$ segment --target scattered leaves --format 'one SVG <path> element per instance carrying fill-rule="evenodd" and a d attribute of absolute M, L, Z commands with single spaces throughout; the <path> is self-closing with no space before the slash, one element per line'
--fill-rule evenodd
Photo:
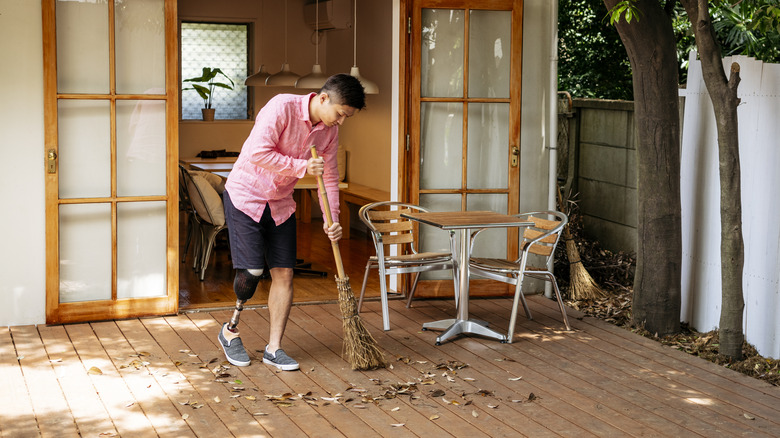
<path fill-rule="evenodd" d="M 97 367 L 93 366 L 88 369 L 87 373 L 91 375 L 101 375 L 103 374 L 102 370 Z"/>

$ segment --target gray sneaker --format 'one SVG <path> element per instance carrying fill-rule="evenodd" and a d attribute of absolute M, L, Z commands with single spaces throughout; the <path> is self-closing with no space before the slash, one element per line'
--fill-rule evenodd
<path fill-rule="evenodd" d="M 282 349 L 278 349 L 273 355 L 267 351 L 267 345 L 265 351 L 264 349 L 263 362 L 266 364 L 272 365 L 280 369 L 285 371 L 289 371 L 298 370 L 299 366 L 298 362 L 293 359 L 286 354 Z"/>
<path fill-rule="evenodd" d="M 227 360 L 232 364 L 236 366 L 246 366 L 250 365 L 250 359 L 246 351 L 238 334 L 232 332 L 227 329 L 227 323 L 224 323 L 219 333 L 218 339 L 225 353 Z"/>

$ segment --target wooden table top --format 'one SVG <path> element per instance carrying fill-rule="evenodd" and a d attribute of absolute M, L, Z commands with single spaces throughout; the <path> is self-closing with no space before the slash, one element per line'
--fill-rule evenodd
<path fill-rule="evenodd" d="M 431 212 L 403 213 L 401 216 L 447 230 L 453 229 L 478 228 L 519 227 L 532 225 L 534 224 L 515 216 L 499 213 L 492 211 L 450 211 L 448 212 Z"/>

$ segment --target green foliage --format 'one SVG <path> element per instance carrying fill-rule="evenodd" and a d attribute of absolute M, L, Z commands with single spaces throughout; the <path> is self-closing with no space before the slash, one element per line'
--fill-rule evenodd
<path fill-rule="evenodd" d="M 208 109 L 212 107 L 212 97 L 215 86 L 216 87 L 224 88 L 229 90 L 233 89 L 234 83 L 221 69 L 217 68 L 203 67 L 202 76 L 185 79 L 184 82 L 191 82 L 193 83 L 191 88 L 184 88 L 183 91 L 190 90 L 195 90 L 204 101 L 204 108 Z M 215 80 L 219 74 L 230 82 L 230 85 L 222 82 L 216 82 Z"/>
<path fill-rule="evenodd" d="M 610 25 L 615 25 L 620 19 L 623 14 L 627 23 L 631 23 L 631 21 L 635 16 L 638 22 L 639 18 L 639 14 L 641 11 L 635 6 L 634 1 L 636 0 L 622 0 L 617 3 L 613 9 L 609 11 L 610 21 Z"/>
<path fill-rule="evenodd" d="M 569 91 L 574 97 L 583 97 L 613 99 L 633 99 L 630 65 L 621 41 L 614 26 L 621 18 L 630 23 L 641 18 L 635 0 L 620 0 L 612 10 L 607 11 L 602 0 L 559 0 L 559 89 Z M 710 13 L 723 56 L 736 55 L 747 55 L 766 62 L 780 63 L 780 0 L 710 0 Z M 680 82 L 686 83 L 689 52 L 696 49 L 692 25 L 683 7 L 676 0 L 665 0 L 675 2 L 670 16 L 676 37 Z"/>
<path fill-rule="evenodd" d="M 602 0 L 559 0 L 559 89 L 570 92 L 574 97 L 633 100 L 633 93 L 631 70 L 627 55 L 616 29 L 606 20 L 607 10 Z"/>

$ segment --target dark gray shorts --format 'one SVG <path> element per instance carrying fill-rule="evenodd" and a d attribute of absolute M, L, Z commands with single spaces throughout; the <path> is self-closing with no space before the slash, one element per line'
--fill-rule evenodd
<path fill-rule="evenodd" d="M 295 214 L 283 223 L 277 226 L 272 218 L 270 206 L 266 205 L 260 223 L 256 222 L 250 217 L 233 206 L 227 191 L 224 191 L 223 198 L 226 222 L 228 227 L 231 255 L 234 269 L 295 268 L 297 241 Z"/>

